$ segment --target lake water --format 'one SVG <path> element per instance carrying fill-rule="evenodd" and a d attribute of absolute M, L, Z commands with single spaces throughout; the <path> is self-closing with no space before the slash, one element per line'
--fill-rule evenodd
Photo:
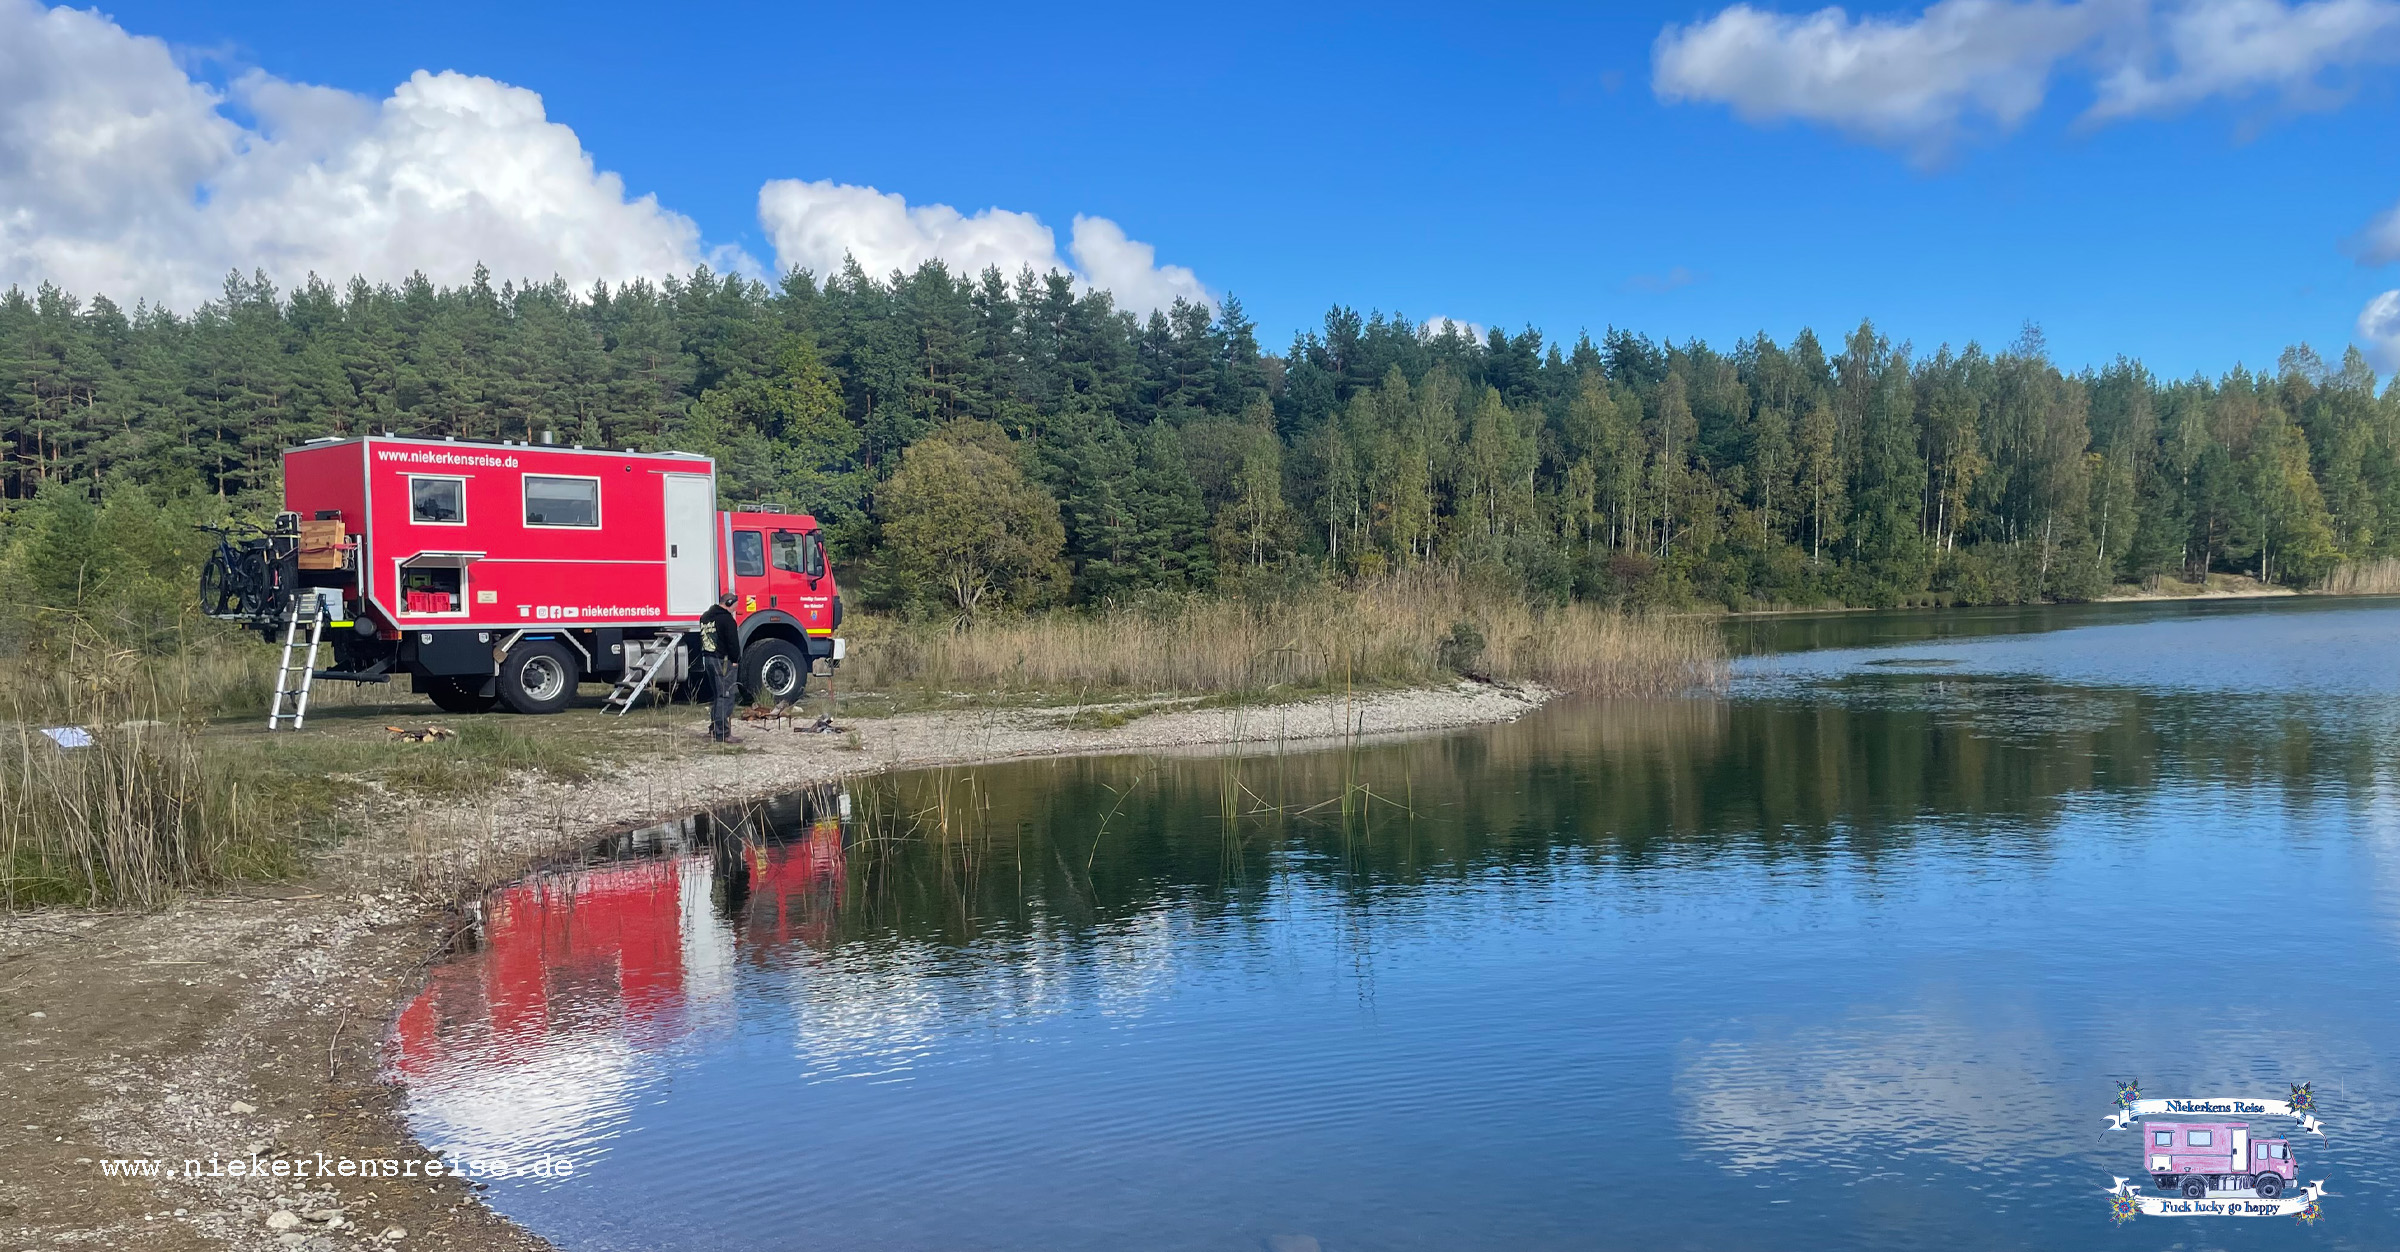
<path fill-rule="evenodd" d="M 394 1026 L 391 1065 L 420 1138 L 469 1158 L 565 1159 L 571 1175 L 495 1180 L 489 1202 L 565 1249 L 1983 1249 L 2400 1248 L 2400 608 L 2377 600 L 1834 616 L 1739 623 L 1737 676 L 1728 699 L 1564 703 L 1509 726 L 1328 752 L 1039 762 L 893 777 L 638 833 L 584 866 L 494 894 L 475 949 L 444 965 Z M 2138 1132 L 2103 1129 L 2119 1079 L 2152 1096 L 2283 1095 L 2311 1081 L 2330 1137 L 2294 1136 L 2301 1180 L 2326 1180 L 2323 1222 L 2155 1217 L 2114 1226 L 2103 1190 L 2116 1175 L 2144 1181 Z"/>

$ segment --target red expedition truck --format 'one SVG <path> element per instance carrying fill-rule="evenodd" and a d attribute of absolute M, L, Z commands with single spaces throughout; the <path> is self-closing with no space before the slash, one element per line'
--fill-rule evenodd
<path fill-rule="evenodd" d="M 700 674 L 695 630 L 703 612 L 723 599 L 739 624 L 741 686 L 755 701 L 784 702 L 802 695 L 810 672 L 827 673 L 843 659 L 842 601 L 815 518 L 793 513 L 719 511 L 713 460 L 694 454 L 385 436 L 317 439 L 284 454 L 285 511 L 268 539 L 221 550 L 202 582 L 211 615 L 252 624 L 270 639 L 323 606 L 333 662 L 318 678 L 380 683 L 401 672 L 445 711 L 547 713 L 565 708 L 583 681 L 618 683 L 648 673 L 662 688 Z"/>
<path fill-rule="evenodd" d="M 2143 1123 L 2146 1167 L 2157 1187 L 2195 1200 L 2204 1198 L 2213 1190 L 2253 1190 L 2260 1198 L 2275 1199 L 2296 1180 L 2296 1165 L 2286 1139 L 2252 1137 L 2247 1123 L 2154 1121 Z"/>

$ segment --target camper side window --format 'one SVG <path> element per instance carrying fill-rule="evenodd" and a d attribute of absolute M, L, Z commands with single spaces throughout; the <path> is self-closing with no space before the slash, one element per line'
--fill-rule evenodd
<path fill-rule="evenodd" d="M 2172 1145 L 2172 1131 L 2158 1131 L 2153 1133 L 2153 1140 L 2154 1146 L 2163 1147 L 2168 1147 Z"/>
<path fill-rule="evenodd" d="M 755 531 L 735 531 L 733 537 L 733 554 L 736 575 L 740 577 L 763 577 L 766 572 L 766 561 L 762 533 Z"/>
<path fill-rule="evenodd" d="M 412 521 L 421 524 L 463 524 L 463 478 L 410 476 L 410 488 Z"/>
<path fill-rule="evenodd" d="M 2187 1145 L 2192 1146 L 2212 1146 L 2212 1132 L 2205 1130 L 2194 1130 L 2187 1133 Z"/>
<path fill-rule="evenodd" d="M 528 526 L 599 527 L 599 484 L 596 478 L 529 476 L 524 479 L 525 522 Z"/>

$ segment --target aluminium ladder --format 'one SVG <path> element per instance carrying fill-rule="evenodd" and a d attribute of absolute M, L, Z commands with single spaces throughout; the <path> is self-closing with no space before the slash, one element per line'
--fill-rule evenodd
<path fill-rule="evenodd" d="M 324 629 L 328 620 L 328 609 L 322 596 L 313 587 L 294 593 L 279 667 L 274 697 L 267 728 L 270 732 L 286 727 L 296 730 L 303 728 Z M 299 644 L 299 632 L 304 612 L 310 617 L 304 662 L 295 669 L 293 659 Z"/>
<path fill-rule="evenodd" d="M 604 702 L 604 708 L 614 708 L 620 717 L 628 713 L 666 665 L 681 647 L 687 632 L 679 632 L 669 638 L 653 642 L 646 655 L 637 659 L 636 665 L 628 665 L 622 677 Z"/>

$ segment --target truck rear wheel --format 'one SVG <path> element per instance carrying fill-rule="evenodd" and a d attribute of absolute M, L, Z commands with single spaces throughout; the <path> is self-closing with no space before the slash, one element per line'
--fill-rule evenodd
<path fill-rule="evenodd" d="M 2208 1191 L 2208 1182 L 2203 1176 L 2194 1175 L 2183 1178 L 2179 1191 L 2185 1198 L 2196 1200 L 2205 1198 Z"/>
<path fill-rule="evenodd" d="M 578 659 L 563 645 L 554 640 L 526 640 L 512 649 L 501 667 L 498 682 L 499 700 L 513 711 L 522 714 L 547 714 L 562 711 L 576 694 Z"/>
<path fill-rule="evenodd" d="M 429 680 L 423 689 L 437 707 L 445 712 L 455 714 L 478 714 L 490 711 L 497 704 L 498 696 L 481 694 L 481 688 L 486 680 L 480 677 L 445 676 Z"/>
<path fill-rule="evenodd" d="M 2278 1198 L 2283 1188 L 2283 1181 L 2279 1175 L 2269 1173 L 2258 1175 L 2254 1181 L 2254 1190 L 2259 1197 L 2267 1199 Z"/>
<path fill-rule="evenodd" d="M 799 699 L 805 692 L 808 664 L 797 647 L 786 640 L 769 638 L 753 642 L 745 651 L 740 667 L 742 688 L 754 702 L 776 705 Z"/>

